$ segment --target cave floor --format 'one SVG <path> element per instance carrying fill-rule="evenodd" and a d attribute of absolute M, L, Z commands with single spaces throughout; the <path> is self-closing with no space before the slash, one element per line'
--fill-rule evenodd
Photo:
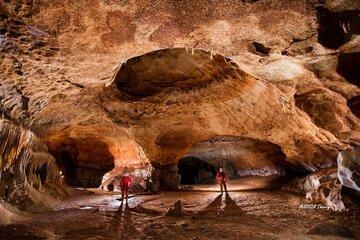
<path fill-rule="evenodd" d="M 167 239 L 298 239 L 344 239 L 336 236 L 309 235 L 306 232 L 318 223 L 334 220 L 339 221 L 349 228 L 356 236 L 360 236 L 359 226 L 360 222 L 358 209 L 340 213 L 324 209 L 299 209 L 305 197 L 275 190 L 249 190 L 247 191 L 233 191 L 227 195 L 212 191 L 189 191 L 165 192 L 154 195 L 136 195 L 131 197 L 127 205 L 118 201 L 119 195 L 114 193 L 80 194 L 64 202 L 51 212 L 36 214 L 16 224 L 0 226 L 0 239 Z M 183 209 L 183 215 L 176 217 L 165 215 L 174 203 L 181 198 Z"/>
<path fill-rule="evenodd" d="M 234 179 L 227 183 L 227 188 L 229 192 L 236 191 L 248 190 L 265 189 L 277 189 L 283 184 L 289 180 L 289 178 L 275 175 L 269 176 L 251 176 L 243 177 L 236 179 Z M 183 190 L 206 191 L 219 191 L 219 186 L 216 184 L 197 184 L 195 185 L 184 185 Z"/>

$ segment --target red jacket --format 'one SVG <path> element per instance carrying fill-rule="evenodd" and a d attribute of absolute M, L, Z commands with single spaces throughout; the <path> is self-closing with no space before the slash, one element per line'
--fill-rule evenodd
<path fill-rule="evenodd" d="M 132 181 L 131 177 L 129 176 L 123 176 L 120 181 L 120 187 L 123 188 L 130 188 Z"/>
<path fill-rule="evenodd" d="M 223 172 L 217 172 L 216 177 L 217 182 L 226 183 L 228 179 L 227 178 L 226 174 Z"/>

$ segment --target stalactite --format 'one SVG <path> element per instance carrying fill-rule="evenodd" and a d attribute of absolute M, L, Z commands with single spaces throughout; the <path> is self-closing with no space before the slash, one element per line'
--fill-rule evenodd
<path fill-rule="evenodd" d="M 45 202 L 35 196 L 39 194 L 44 194 L 44 198 L 58 197 L 56 193 L 51 194 L 47 190 L 49 184 L 53 184 L 61 186 L 62 182 L 59 170 L 54 159 L 47 151 L 46 145 L 30 131 L 7 120 L 1 119 L 0 124 L 0 183 L 2 191 L 0 191 L 0 197 L 5 201 L 13 204 L 18 208 L 22 210 L 34 211 L 49 207 Z M 43 167 L 43 172 L 39 176 L 39 170 Z"/>

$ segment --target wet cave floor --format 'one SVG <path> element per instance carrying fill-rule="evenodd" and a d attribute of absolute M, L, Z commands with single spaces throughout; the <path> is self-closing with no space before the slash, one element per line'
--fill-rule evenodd
<path fill-rule="evenodd" d="M 0 239 L 140 239 L 268 239 L 345 239 L 332 235 L 310 235 L 306 232 L 319 223 L 334 220 L 341 222 L 357 236 L 360 236 L 359 226 L 360 222 L 358 209 L 344 212 L 336 212 L 325 209 L 305 209 L 300 207 L 305 201 L 303 196 L 288 193 L 276 190 L 233 190 L 227 195 L 222 195 L 218 192 L 208 190 L 216 187 L 214 185 L 206 190 L 194 188 L 190 191 L 164 192 L 157 194 L 132 195 L 127 204 L 121 204 L 117 193 L 92 193 L 80 194 L 69 199 L 57 207 L 55 211 L 36 214 L 16 224 L 0 226 Z M 175 217 L 166 215 L 169 208 L 173 207 L 176 200 L 181 200 L 183 215 Z M 232 187 L 237 185 L 233 183 Z"/>

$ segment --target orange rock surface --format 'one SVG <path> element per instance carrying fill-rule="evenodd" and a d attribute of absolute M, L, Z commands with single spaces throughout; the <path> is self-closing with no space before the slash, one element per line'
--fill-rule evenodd
<path fill-rule="evenodd" d="M 61 154 L 69 156 L 76 167 L 90 170 L 82 177 L 95 184 L 99 180 L 92 180 L 95 169 L 100 175 L 114 168 L 146 168 L 152 163 L 160 166 L 175 167 L 181 158 L 209 139 L 220 139 L 225 136 L 250 139 L 258 143 L 264 142 L 276 148 L 279 155 L 267 161 L 251 157 L 263 150 L 243 145 L 249 157 L 234 157 L 233 161 L 238 169 L 276 168 L 278 160 L 297 168 L 310 171 L 335 165 L 339 151 L 360 145 L 360 127 L 357 99 L 360 94 L 356 68 L 352 64 L 358 57 L 359 40 L 356 14 L 357 4 L 355 0 L 344 4 L 328 1 L 230 1 L 215 2 L 201 1 L 99 1 L 42 1 L 26 2 L 13 0 L 1 3 L 1 73 L 0 92 L 1 110 L 4 116 L 29 128 L 46 142 L 50 151 L 61 165 Z M 239 145 L 230 144 L 222 154 L 222 158 L 234 149 L 238 150 Z"/>

